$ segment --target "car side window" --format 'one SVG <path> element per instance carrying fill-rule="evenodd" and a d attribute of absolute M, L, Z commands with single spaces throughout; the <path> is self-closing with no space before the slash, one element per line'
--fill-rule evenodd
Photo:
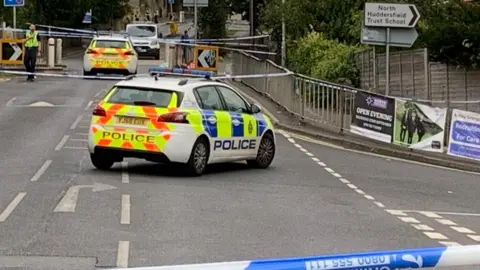
<path fill-rule="evenodd" d="M 250 112 L 249 108 L 247 104 L 241 96 L 232 90 L 226 87 L 218 86 L 217 87 L 222 95 L 227 106 L 227 110 L 232 112 L 243 113 L 248 113 Z"/>
<path fill-rule="evenodd" d="M 202 87 L 196 88 L 194 92 L 197 99 L 197 101 L 200 107 L 205 110 L 224 110 L 223 105 L 220 97 L 214 86 L 204 86 Z"/>

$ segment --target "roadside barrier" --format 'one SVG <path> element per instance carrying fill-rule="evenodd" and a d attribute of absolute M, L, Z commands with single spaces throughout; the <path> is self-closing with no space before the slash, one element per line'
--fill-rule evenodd
<path fill-rule="evenodd" d="M 421 268 L 464 266 L 480 265 L 480 245 L 466 246 L 444 247 L 384 251 L 320 256 L 276 259 L 244 261 L 229 262 L 202 264 L 180 265 L 153 267 L 123 268 L 112 268 L 111 270 L 129 269 L 148 270 L 258 270 L 334 270 L 391 270 Z"/>

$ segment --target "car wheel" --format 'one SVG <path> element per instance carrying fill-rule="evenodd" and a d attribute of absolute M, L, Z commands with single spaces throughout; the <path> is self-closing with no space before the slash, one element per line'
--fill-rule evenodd
<path fill-rule="evenodd" d="M 255 160 L 247 160 L 247 164 L 252 167 L 255 168 L 264 169 L 270 166 L 274 158 L 276 149 L 275 148 L 275 144 L 274 139 L 272 134 L 268 133 L 262 137 L 257 154 L 257 156 Z"/>
<path fill-rule="evenodd" d="M 187 167 L 187 171 L 190 176 L 199 176 L 203 174 L 206 168 L 208 163 L 209 153 L 209 148 L 208 143 L 206 139 L 202 137 L 197 139 L 194 145 L 189 159 L 186 165 Z"/>
<path fill-rule="evenodd" d="M 90 154 L 90 157 L 91 161 L 95 168 L 102 170 L 107 170 L 111 168 L 113 166 L 114 162 L 113 160 L 103 155 L 101 155 L 93 153 L 94 154 Z"/>

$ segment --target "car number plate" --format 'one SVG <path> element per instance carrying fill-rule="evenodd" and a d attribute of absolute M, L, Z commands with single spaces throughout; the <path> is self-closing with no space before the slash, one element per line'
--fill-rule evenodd
<path fill-rule="evenodd" d="M 146 52 L 147 50 L 146 49 L 138 48 L 137 50 L 140 52 Z"/>
<path fill-rule="evenodd" d="M 119 62 L 118 61 L 104 60 L 96 60 L 96 63 L 97 65 L 108 66 L 106 65 L 111 66 L 115 66 L 119 65 Z"/>
<path fill-rule="evenodd" d="M 150 119 L 134 117 L 122 116 L 117 116 L 117 123 L 122 124 L 135 125 L 139 125 L 144 126 L 148 123 L 146 122 Z"/>

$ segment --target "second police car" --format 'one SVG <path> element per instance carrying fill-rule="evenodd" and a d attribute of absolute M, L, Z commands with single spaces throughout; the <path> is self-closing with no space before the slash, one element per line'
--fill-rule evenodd
<path fill-rule="evenodd" d="M 273 161 L 275 154 L 275 136 L 271 120 L 262 113 L 258 105 L 249 103 L 240 94 L 227 84 L 207 79 L 189 79 L 170 77 L 158 77 L 132 77 L 117 83 L 105 96 L 94 110 L 89 133 L 88 146 L 92 163 L 97 169 L 110 169 L 115 162 L 120 162 L 125 158 L 134 157 L 162 163 L 184 163 L 189 174 L 196 176 L 203 174 L 207 164 L 246 160 L 249 165 L 256 168 L 267 168 Z"/>
<path fill-rule="evenodd" d="M 83 61 L 83 72 L 85 76 L 97 75 L 97 73 L 116 74 L 124 74 L 122 75 L 136 74 L 138 69 L 138 57 L 136 52 L 130 39 L 128 36 L 110 36 L 106 35 L 104 36 L 95 36 L 90 43 L 85 53 Z"/>

